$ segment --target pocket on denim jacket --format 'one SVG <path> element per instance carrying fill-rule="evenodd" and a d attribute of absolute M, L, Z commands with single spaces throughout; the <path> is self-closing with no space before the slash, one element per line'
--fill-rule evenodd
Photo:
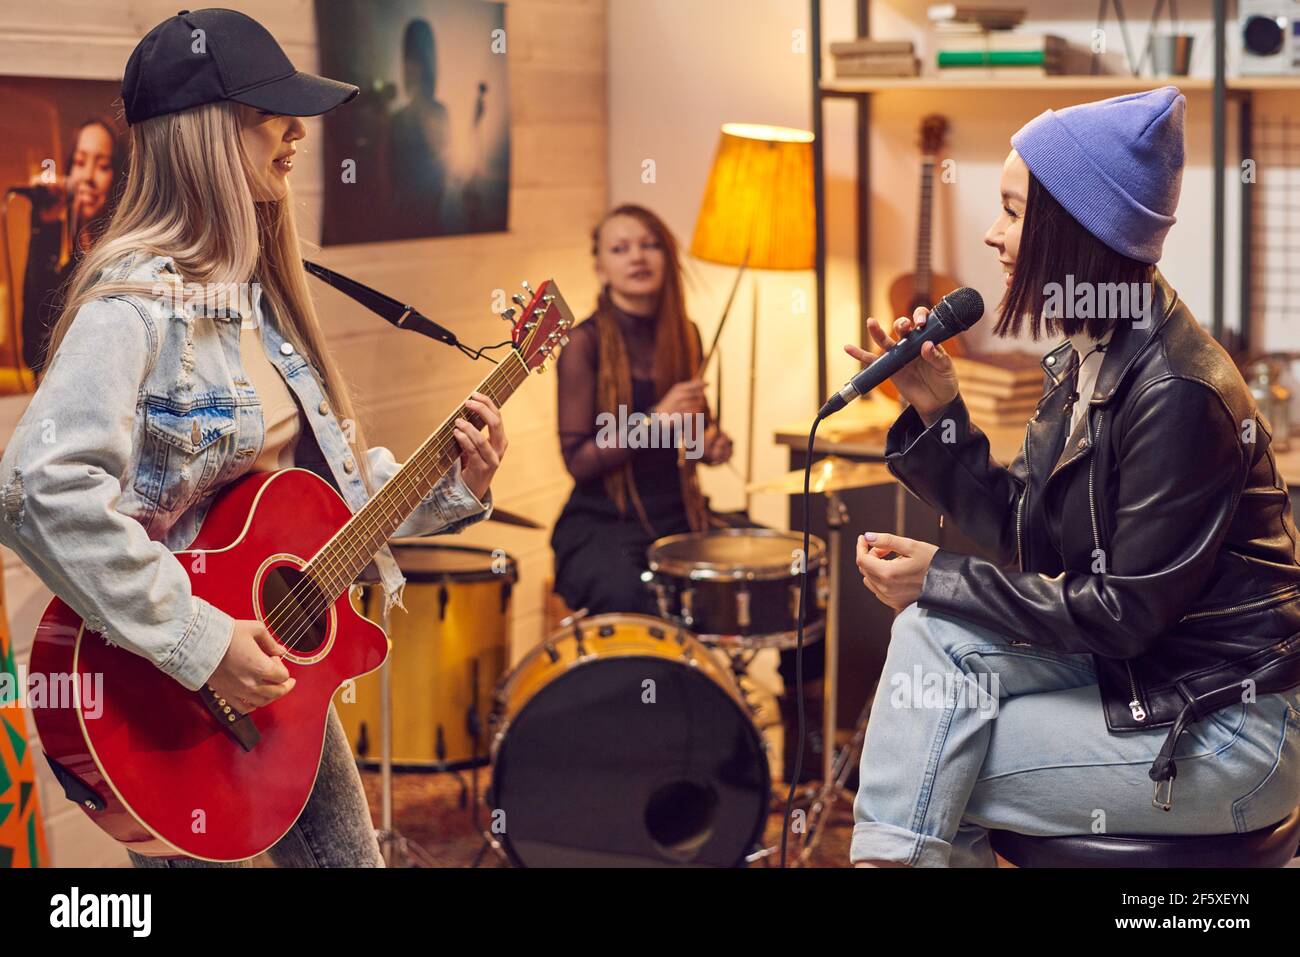
<path fill-rule="evenodd" d="M 179 412 L 162 405 L 147 405 L 145 411 L 145 446 L 140 457 L 138 470 L 133 484 L 136 492 L 163 510 L 172 511 L 188 506 L 198 495 L 206 493 L 221 470 L 223 449 L 233 451 L 234 442 L 226 443 L 220 441 L 238 430 L 237 410 L 228 406 L 206 405 Z"/>
<path fill-rule="evenodd" d="M 1233 812 L 1238 831 L 1243 832 L 1260 829 L 1285 818 L 1300 802 L 1300 711 L 1288 703 L 1286 710 L 1285 725 L 1281 732 L 1276 761 L 1264 779 L 1248 793 L 1233 803 Z"/>

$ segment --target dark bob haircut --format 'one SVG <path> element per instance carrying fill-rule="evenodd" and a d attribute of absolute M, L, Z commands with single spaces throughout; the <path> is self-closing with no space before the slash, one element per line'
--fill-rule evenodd
<path fill-rule="evenodd" d="M 1119 291 L 1127 304 L 1129 289 L 1136 295 L 1143 284 L 1152 284 L 1155 267 L 1118 253 L 1085 229 L 1031 173 L 1019 247 L 1010 285 L 1000 305 L 998 321 L 993 331 L 998 337 L 1017 336 L 1028 317 L 1032 338 L 1038 340 L 1043 334 L 1071 336 L 1085 329 L 1090 337 L 1100 339 L 1119 321 L 1140 318 L 1124 309 L 1107 308 L 1115 303 L 1114 292 Z M 1063 292 L 1086 289 L 1091 291 L 1095 308 L 1078 311 L 1091 313 L 1080 317 L 1067 300 L 1065 309 L 1059 309 Z"/>

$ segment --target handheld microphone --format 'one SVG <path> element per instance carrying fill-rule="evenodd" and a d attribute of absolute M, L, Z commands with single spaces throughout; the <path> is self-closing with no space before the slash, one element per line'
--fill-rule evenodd
<path fill-rule="evenodd" d="M 983 316 L 984 302 L 978 291 L 969 287 L 962 287 L 942 298 L 928 314 L 924 327 L 915 328 L 859 372 L 837 393 L 829 398 L 819 412 L 818 418 L 824 418 L 841 410 L 851 401 L 871 391 L 920 355 L 925 342 L 940 343 L 968 329 Z"/>
<path fill-rule="evenodd" d="M 24 185 L 8 187 L 5 191 L 7 195 L 14 195 L 23 196 L 34 203 L 47 202 L 51 203 L 57 201 L 52 196 L 50 188 L 45 185 Z M 65 200 L 70 197 L 75 188 L 73 183 L 66 178 L 61 181 Z"/>

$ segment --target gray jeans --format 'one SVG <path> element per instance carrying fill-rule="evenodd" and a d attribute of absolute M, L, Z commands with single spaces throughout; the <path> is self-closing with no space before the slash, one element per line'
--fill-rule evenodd
<path fill-rule="evenodd" d="M 384 867 L 361 779 L 339 718 L 332 703 L 328 713 L 322 757 L 314 788 L 296 824 L 265 854 L 276 867 Z M 142 856 L 128 850 L 133 866 L 141 867 L 253 867 L 253 861 L 215 863 L 186 858 L 169 859 Z"/>

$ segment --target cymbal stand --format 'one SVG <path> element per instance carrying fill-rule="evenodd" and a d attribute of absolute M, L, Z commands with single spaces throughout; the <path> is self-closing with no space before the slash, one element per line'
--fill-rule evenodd
<path fill-rule="evenodd" d="M 852 759 L 859 754 L 865 738 L 870 712 L 874 698 L 874 693 L 866 702 L 855 726 L 853 738 L 843 747 L 836 750 L 831 770 L 824 782 L 814 796 L 809 810 L 801 849 L 796 860 L 798 866 L 806 867 L 824 831 L 824 826 L 836 802 L 842 797 L 852 800 L 853 796 L 846 787 L 853 768 Z"/>
<path fill-rule="evenodd" d="M 853 798 L 845 786 L 853 768 L 852 759 L 861 752 L 878 683 L 869 696 L 855 724 L 853 738 L 838 750 L 832 748 L 835 725 L 833 710 L 837 702 L 837 665 L 838 623 L 839 569 L 838 559 L 840 530 L 848 513 L 837 510 L 835 500 L 839 497 L 833 492 L 828 494 L 831 561 L 831 594 L 826 631 L 826 707 L 828 711 L 826 755 L 828 759 L 822 785 L 813 798 L 808 815 L 803 843 L 796 863 L 800 866 L 807 865 L 824 831 L 824 826 L 836 801 L 842 797 Z M 895 489 L 895 526 L 900 536 L 904 534 L 906 501 L 904 488 L 900 482 Z M 834 522 L 841 518 L 838 527 Z"/>
<path fill-rule="evenodd" d="M 842 543 L 842 528 L 848 523 L 849 512 L 838 491 L 826 491 L 830 584 L 823 640 L 825 657 L 823 687 L 823 782 L 832 780 L 837 723 L 838 687 L 838 662 L 840 579 L 840 562 Z"/>

